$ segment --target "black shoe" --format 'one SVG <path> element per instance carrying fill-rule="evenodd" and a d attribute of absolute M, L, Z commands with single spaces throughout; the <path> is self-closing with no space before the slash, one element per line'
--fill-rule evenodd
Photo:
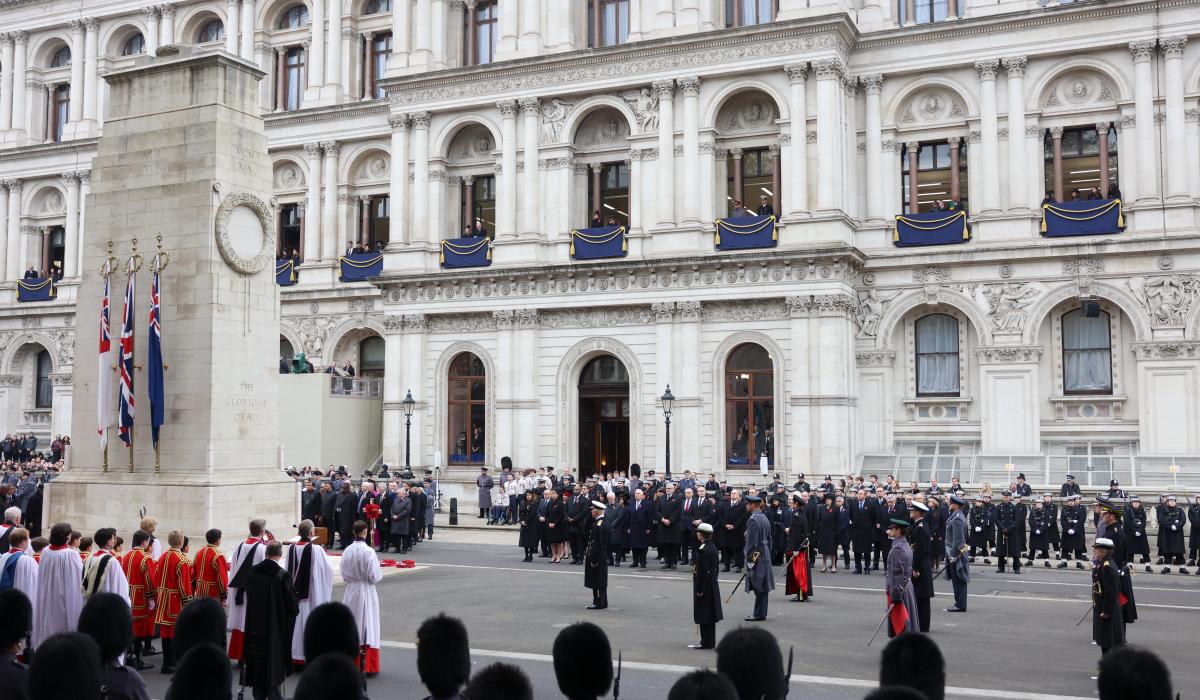
<path fill-rule="evenodd" d="M 1170 567 L 1163 567 L 1163 568 L 1160 573 L 1162 574 L 1166 574 L 1170 573 Z"/>
<path fill-rule="evenodd" d="M 855 569 L 852 573 L 856 575 L 862 575 L 863 573 L 864 572 L 860 569 Z"/>
<path fill-rule="evenodd" d="M 155 649 L 151 646 L 147 645 L 141 651 L 141 656 L 146 657 L 159 655 L 161 652 Z"/>
<path fill-rule="evenodd" d="M 1189 559 L 1186 564 L 1186 566 L 1191 567 L 1196 565 L 1196 560 L 1194 559 Z"/>
<path fill-rule="evenodd" d="M 737 573 L 741 573 L 743 569 L 743 567 L 741 566 L 736 566 L 735 568 L 735 572 Z"/>
<path fill-rule="evenodd" d="M 134 657 L 134 663 L 130 665 L 137 670 L 142 671 L 154 668 L 153 664 L 150 664 L 139 658 Z"/>
<path fill-rule="evenodd" d="M 161 673 L 167 675 L 175 673 L 175 665 L 164 665 L 161 670 Z"/>
<path fill-rule="evenodd" d="M 1179 573 L 1183 575 L 1188 575 L 1189 573 L 1187 569 L 1183 567 L 1179 567 Z"/>
<path fill-rule="evenodd" d="M 1057 559 L 1055 560 L 1062 560 L 1062 556 L 1061 553 L 1057 553 L 1055 558 Z"/>
<path fill-rule="evenodd" d="M 983 563 L 986 565 L 990 565 L 991 563 L 990 558 L 984 558 Z"/>
<path fill-rule="evenodd" d="M 793 602 L 802 602 L 802 597 L 798 594 L 789 599 Z"/>
<path fill-rule="evenodd" d="M 956 613 L 965 612 L 965 610 L 955 607 L 945 608 L 945 612 L 950 613 Z"/>
<path fill-rule="evenodd" d="M 1027 567 L 1031 567 L 1034 566 L 1034 561 L 1031 559 L 1027 559 L 1024 565 Z"/>
<path fill-rule="evenodd" d="M 969 558 L 969 563 L 974 563 L 976 562 L 976 558 L 972 556 L 970 557 Z"/>
<path fill-rule="evenodd" d="M 586 607 L 585 609 L 590 610 L 596 610 L 605 609 L 601 606 L 593 604 Z"/>
<path fill-rule="evenodd" d="M 698 644 L 689 644 L 688 647 L 689 649 L 704 650 L 710 650 L 715 647 Z"/>
<path fill-rule="evenodd" d="M 1153 571 L 1152 566 L 1148 564 L 1145 567 L 1145 572 L 1148 573 L 1152 573 Z"/>
<path fill-rule="evenodd" d="M 730 570 L 730 566 L 729 564 L 725 564 L 722 570 L 724 572 L 729 572 Z"/>
<path fill-rule="evenodd" d="M 1160 556 L 1155 563 L 1155 565 L 1160 565 L 1160 566 L 1164 564 L 1164 558 Z"/>
<path fill-rule="evenodd" d="M 1044 567 L 1047 568 L 1052 568 L 1052 566 L 1049 560 L 1046 560 L 1044 563 Z"/>
<path fill-rule="evenodd" d="M 644 561 L 640 566 L 640 568 L 645 569 L 647 565 L 646 564 Z"/>
<path fill-rule="evenodd" d="M 1082 570 L 1085 568 L 1082 562 L 1078 561 L 1076 561 L 1076 568 Z"/>
<path fill-rule="evenodd" d="M 998 568 L 996 571 L 996 573 L 1000 573 L 1001 574 L 1005 573 L 1005 569 Z"/>
<path fill-rule="evenodd" d="M 752 615 L 744 617 L 744 620 L 750 622 L 764 621 L 767 618 L 756 617 Z"/>

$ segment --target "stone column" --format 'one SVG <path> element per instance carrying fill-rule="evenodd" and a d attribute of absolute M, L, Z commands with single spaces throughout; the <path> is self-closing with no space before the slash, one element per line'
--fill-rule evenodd
<path fill-rule="evenodd" d="M 255 4 L 254 0 L 243 0 L 241 7 L 239 56 L 248 60 L 252 60 L 254 55 L 255 23 Z"/>
<path fill-rule="evenodd" d="M 790 136 L 788 157 L 784 158 L 784 163 L 788 176 L 783 199 L 776 198 L 780 203 L 779 210 L 790 218 L 803 216 L 808 213 L 808 196 L 807 116 L 806 83 L 808 67 L 807 62 L 784 65 L 784 70 L 789 79 L 790 87 L 789 92 Z"/>
<path fill-rule="evenodd" d="M 1025 56 L 1005 57 L 1002 62 L 1007 73 L 1008 91 L 1009 201 L 1009 209 L 1028 209 L 1030 203 L 1026 201 L 1028 190 L 1027 186 L 1026 149 L 1024 140 L 1025 124 L 1025 97 L 1023 83 L 1027 60 Z"/>
<path fill-rule="evenodd" d="M 0 33 L 0 132 L 5 132 L 11 129 L 12 125 L 14 78 L 13 67 L 13 39 L 9 33 Z"/>
<path fill-rule="evenodd" d="M 170 45 L 176 43 L 174 22 L 176 13 L 176 6 L 172 3 L 166 3 L 158 5 L 161 18 L 160 31 L 161 45 Z"/>
<path fill-rule="evenodd" d="M 239 55 L 240 43 L 239 44 L 241 18 L 240 11 L 239 0 L 227 0 L 225 27 L 226 33 L 225 42 L 225 50 L 229 53 L 236 56 Z M 314 31 L 318 25 L 316 16 L 312 16 Z M 157 37 L 157 30 L 155 34 Z"/>
<path fill-rule="evenodd" d="M 843 175 L 846 185 L 843 192 L 844 198 L 844 211 L 852 218 L 860 218 L 858 207 L 860 188 L 857 172 L 858 157 L 856 115 L 857 76 L 846 76 L 843 80 L 845 98 L 842 104 L 844 128 L 843 150 L 845 154 Z"/>
<path fill-rule="evenodd" d="M 1186 143 L 1185 124 L 1183 57 L 1187 41 L 1187 35 L 1160 38 L 1160 46 L 1164 59 L 1165 125 L 1165 143 L 1174 147 Z M 1190 157 L 1169 156 L 1165 159 L 1167 168 L 1166 193 L 1169 198 L 1182 202 L 1190 200 L 1191 193 L 1188 188 L 1187 175 L 1187 162 L 1196 158 L 1196 154 L 1192 153 Z"/>
<path fill-rule="evenodd" d="M 78 244 L 76 248 L 77 254 L 76 266 L 77 274 L 82 274 L 83 268 L 83 250 L 88 241 L 87 234 L 87 201 L 91 191 L 91 170 L 77 171 L 80 183 L 79 202 Z"/>
<path fill-rule="evenodd" d="M 61 175 L 66 185 L 64 255 L 64 277 L 68 279 L 76 277 L 78 273 L 78 254 L 80 242 L 79 229 L 80 182 L 78 173 L 72 172 L 66 172 Z"/>
<path fill-rule="evenodd" d="M 391 140 L 391 160 L 389 192 L 390 219 L 389 224 L 389 245 L 411 242 L 407 216 L 408 203 L 406 198 L 409 173 L 408 114 L 389 114 L 388 122 L 392 129 Z"/>
<path fill-rule="evenodd" d="M 920 212 L 918 177 L 919 151 L 920 147 L 919 142 L 913 141 L 905 143 L 908 162 L 908 183 L 907 181 L 908 200 L 906 210 L 908 214 L 915 214 Z"/>
<path fill-rule="evenodd" d="M 324 76 L 325 50 L 324 14 L 323 9 L 324 0 L 310 0 L 310 17 L 311 21 L 310 30 L 310 44 L 307 54 L 307 64 L 306 68 L 308 89 L 319 88 L 323 83 Z"/>
<path fill-rule="evenodd" d="M 160 29 L 160 12 L 157 6 L 152 5 L 142 8 L 142 12 L 145 18 L 146 30 L 143 35 L 146 55 L 150 56 L 154 56 L 160 43 L 159 41 Z"/>
<path fill-rule="evenodd" d="M 394 69 L 406 67 L 409 63 L 412 48 L 411 33 L 411 10 L 412 0 L 393 0 L 392 19 L 393 43 L 393 49 L 389 58 L 389 67 Z"/>
<path fill-rule="evenodd" d="M 655 358 L 654 381 L 646 383 L 643 391 L 647 405 L 654 410 L 655 440 L 655 462 L 658 466 L 657 472 L 662 472 L 665 461 L 665 428 L 659 398 L 668 385 L 676 385 L 674 361 L 674 317 L 675 305 L 672 301 L 651 304 L 655 320 L 654 330 L 655 334 L 654 352 Z M 672 471 L 682 473 L 682 467 L 676 471 L 675 466 L 679 464 L 677 456 L 674 462 Z M 679 454 L 674 448 L 677 441 L 672 442 L 672 453 Z M 673 436 L 679 436 L 680 430 L 673 431 Z"/>
<path fill-rule="evenodd" d="M 341 34 L 342 28 L 342 8 L 343 0 L 326 0 L 328 11 L 328 22 L 327 55 L 329 59 L 325 65 L 325 84 L 339 87 L 339 96 L 345 85 L 340 84 L 340 65 L 343 59 L 342 54 Z"/>
<path fill-rule="evenodd" d="M 840 116 L 843 91 L 841 80 L 845 72 L 845 67 L 840 58 L 826 58 L 814 62 L 813 67 L 817 76 L 817 153 L 821 176 L 818 180 L 817 209 L 828 211 L 839 209 L 843 193 L 842 175 L 844 168 L 843 162 L 847 155 L 839 146 L 842 140 L 840 133 Z"/>
<path fill-rule="evenodd" d="M 343 94 L 350 99 L 374 99 L 375 80 L 379 77 L 374 75 L 373 44 L 374 32 L 367 32 L 360 36 L 354 29 L 347 27 L 341 31 L 342 47 L 342 58 L 339 62 L 340 70 L 339 80 Z M 364 63 L 358 73 L 361 84 L 355 92 L 351 69 L 356 58 Z"/>
<path fill-rule="evenodd" d="M 323 154 L 323 168 L 324 204 L 322 214 L 322 259 L 336 261 L 339 254 L 339 248 L 341 244 L 337 222 L 337 208 L 338 204 L 337 195 L 337 168 L 340 145 L 337 141 L 326 141 L 321 143 Z"/>
<path fill-rule="evenodd" d="M 701 222 L 701 210 L 699 172 L 699 120 L 698 97 L 700 86 L 700 77 L 691 76 L 679 79 L 678 84 L 683 93 L 683 169 L 685 176 L 681 179 L 684 191 L 682 221 L 695 224 Z"/>
<path fill-rule="evenodd" d="M 417 65 L 432 65 L 431 37 L 432 29 L 432 0 L 416 0 L 414 24 L 412 28 L 414 51 L 413 49 L 412 62 Z"/>
<path fill-rule="evenodd" d="M 1096 124 L 1098 136 L 1099 152 L 1100 185 L 1101 196 L 1107 199 L 1110 185 L 1110 166 L 1108 140 L 1109 122 L 1100 122 Z"/>
<path fill-rule="evenodd" d="M 630 195 L 629 230 L 648 228 L 643 219 L 643 194 L 641 190 L 649 184 L 644 176 L 643 162 L 643 154 L 641 150 L 631 149 L 629 154 L 630 176 Z"/>
<path fill-rule="evenodd" d="M 1156 42 L 1152 39 L 1129 42 L 1129 48 L 1134 64 L 1134 107 L 1136 123 L 1137 179 L 1137 192 L 1139 201 L 1156 199 L 1158 195 L 1157 170 L 1156 165 L 1158 158 L 1155 134 L 1154 81 L 1152 60 Z M 1121 151 L 1123 158 L 1127 149 L 1122 145 Z"/>
<path fill-rule="evenodd" d="M 405 421 L 402 402 L 406 392 L 409 388 L 403 385 L 404 357 L 404 338 L 400 333 L 403 322 L 403 316 L 384 316 L 382 320 L 384 325 L 385 380 L 383 386 L 382 449 L 385 463 L 404 465 L 404 429 Z"/>
<path fill-rule="evenodd" d="M 312 263 L 321 260 L 321 192 L 322 156 L 320 143 L 304 143 L 307 168 L 307 194 L 303 214 L 303 232 L 304 263 Z"/>
<path fill-rule="evenodd" d="M 410 113 L 413 129 L 413 190 L 411 220 L 415 233 L 420 233 L 420 240 L 426 242 L 431 240 L 427 226 L 429 199 L 429 189 L 428 132 L 431 116 L 429 111 Z"/>
<path fill-rule="evenodd" d="M 521 32 L 519 42 L 519 49 L 523 54 L 534 55 L 541 51 L 543 44 L 543 38 L 540 25 L 543 12 L 541 0 L 523 0 L 519 3 L 521 7 L 521 16 L 520 20 Z"/>
<path fill-rule="evenodd" d="M 654 28 L 662 32 L 667 32 L 673 28 L 675 24 L 675 20 L 674 9 L 672 0 L 655 0 L 656 7 Z"/>
<path fill-rule="evenodd" d="M 1200 153 L 1200 109 L 1190 109 L 1185 112 L 1185 128 L 1187 153 Z M 1200 192 L 1200 159 L 1194 158 L 1187 158 L 1188 173 L 1187 173 L 1189 182 L 1188 191 L 1193 193 Z"/>
<path fill-rule="evenodd" d="M 517 104 L 516 100 L 506 100 L 496 103 L 502 118 L 501 140 L 501 173 L 497 180 L 498 190 L 497 230 L 496 234 L 497 238 L 513 238 L 516 234 L 516 215 L 517 199 L 516 195 L 517 173 L 517 130 L 516 126 Z"/>
<path fill-rule="evenodd" d="M 882 184 L 883 172 L 881 117 L 880 98 L 883 75 L 876 73 L 858 77 L 865 91 L 865 143 L 866 188 L 867 197 L 866 206 L 868 219 L 874 221 L 883 221 L 887 213 L 883 208 Z"/>
<path fill-rule="evenodd" d="M 699 213 L 701 225 L 706 227 L 714 221 L 717 196 L 714 191 L 715 169 L 717 157 L 715 143 L 707 141 L 699 145 L 700 159 L 700 167 L 696 174 L 699 178 L 699 194 L 700 206 Z"/>
<path fill-rule="evenodd" d="M 430 240 L 437 242 L 447 237 L 446 222 L 446 202 L 450 200 L 447 196 L 447 177 L 444 166 L 430 167 L 429 178 L 429 197 L 427 226 L 430 232 Z"/>
<path fill-rule="evenodd" d="M 86 29 L 85 44 L 85 61 L 83 120 L 93 122 L 97 120 L 98 92 L 98 29 L 99 21 L 95 18 L 88 18 L 83 21 Z"/>
<path fill-rule="evenodd" d="M 21 199 L 23 184 L 22 180 L 12 179 L 5 182 L 8 190 L 7 223 L 7 259 L 5 281 L 13 281 L 19 279 L 22 273 L 21 262 L 21 235 L 20 222 L 22 215 L 22 206 Z"/>
<path fill-rule="evenodd" d="M 743 152 L 743 148 L 733 148 L 729 151 L 732 158 L 733 179 L 733 195 L 732 199 L 735 201 L 742 200 L 744 195 L 744 183 Z M 742 206 L 745 207 L 745 201 Z"/>
<path fill-rule="evenodd" d="M 538 432 L 537 428 L 538 400 L 537 369 L 539 365 L 539 349 L 540 321 L 538 309 L 520 309 L 515 312 L 514 321 L 517 329 L 513 342 L 518 348 L 519 361 L 516 373 L 516 386 L 515 397 L 519 403 L 516 425 L 517 435 L 515 460 L 519 464 L 533 464 L 537 462 Z"/>
<path fill-rule="evenodd" d="M 630 42 L 635 42 L 642 39 L 642 23 L 643 3 L 649 0 L 630 0 L 629 5 L 629 29 L 628 38 Z"/>
<path fill-rule="evenodd" d="M 538 212 L 538 203 L 541 190 L 539 183 L 538 150 L 539 144 L 539 126 L 538 122 L 540 113 L 539 100 L 533 97 L 520 99 L 520 106 L 523 118 L 523 138 L 524 174 L 522 181 L 522 211 L 521 232 L 523 236 L 536 236 L 541 235 Z"/>
<path fill-rule="evenodd" d="M 1053 159 L 1052 163 L 1053 171 L 1053 191 L 1055 200 L 1059 202 L 1065 201 L 1064 200 L 1062 157 L 1062 145 L 1063 127 L 1051 127 L 1050 132 L 1052 137 L 1053 151 Z"/>
<path fill-rule="evenodd" d="M 8 192 L 9 180 L 0 180 L 0 231 L 7 237 L 9 197 Z M 0 237 L 0 275 L 4 275 L 7 271 L 8 249 L 7 242 Z M 12 278 L 6 276 L 0 277 L 0 281 L 7 281 Z"/>
<path fill-rule="evenodd" d="M 83 113 L 84 74 L 85 60 L 85 43 L 84 39 L 85 25 L 83 20 L 71 20 L 71 58 L 69 96 L 69 123 L 76 123 L 82 120 Z"/>
<path fill-rule="evenodd" d="M 499 35 L 497 43 L 497 54 L 506 58 L 516 51 L 518 46 L 519 22 L 519 0 L 498 0 L 498 15 L 497 20 Z"/>
<path fill-rule="evenodd" d="M 656 171 L 658 206 L 658 227 L 673 227 L 675 223 L 675 193 L 673 100 L 675 85 L 673 78 L 653 82 L 653 88 L 659 98 L 658 145 L 659 156 Z"/>
<path fill-rule="evenodd" d="M 673 426 L 683 438 L 676 443 L 679 447 L 678 462 L 672 460 L 673 473 L 688 468 L 696 469 L 701 462 L 701 441 L 686 437 L 704 434 L 701 425 L 701 396 L 702 386 L 700 356 L 701 350 L 702 303 L 698 301 L 681 301 L 676 304 L 678 319 L 680 366 L 674 378 L 676 383 L 672 385 L 673 394 L 677 397 Z"/>
<path fill-rule="evenodd" d="M 24 29 L 8 33 L 14 44 L 12 63 L 13 80 L 11 118 L 11 129 L 19 135 L 24 136 L 27 124 L 26 113 L 26 95 L 27 87 L 26 78 L 27 44 L 28 34 Z"/>
<path fill-rule="evenodd" d="M 983 214 L 999 212 L 999 148 L 995 81 L 1000 62 L 996 59 L 987 59 L 974 63 L 980 78 L 980 131 L 982 163 L 971 162 L 970 168 L 979 168 L 983 174 L 982 182 L 983 190 L 978 197 Z"/>
<path fill-rule="evenodd" d="M 949 148 L 951 165 L 950 196 L 950 200 L 958 200 L 961 193 L 961 180 L 960 153 L 961 137 L 954 136 L 947 139 Z"/>

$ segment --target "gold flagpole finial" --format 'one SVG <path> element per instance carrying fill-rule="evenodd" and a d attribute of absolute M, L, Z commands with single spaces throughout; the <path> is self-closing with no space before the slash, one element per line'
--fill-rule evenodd
<path fill-rule="evenodd" d="M 169 254 L 162 249 L 162 236 L 160 232 L 156 237 L 156 252 L 151 261 L 151 268 L 153 272 L 159 273 L 169 265 L 170 261 Z"/>

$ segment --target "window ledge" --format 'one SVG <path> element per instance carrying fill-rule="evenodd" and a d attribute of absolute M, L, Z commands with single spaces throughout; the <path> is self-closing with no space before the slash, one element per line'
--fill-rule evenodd
<path fill-rule="evenodd" d="M 1089 395 L 1051 396 L 1050 400 L 1054 407 L 1055 421 L 1061 422 L 1066 420 L 1079 421 L 1100 420 L 1104 421 L 1123 420 L 1123 405 L 1128 398 L 1123 395 L 1098 395 Z"/>
<path fill-rule="evenodd" d="M 906 408 L 908 421 L 945 421 L 950 420 L 967 421 L 967 408 L 972 402 L 972 397 L 907 397 L 902 400 Z"/>

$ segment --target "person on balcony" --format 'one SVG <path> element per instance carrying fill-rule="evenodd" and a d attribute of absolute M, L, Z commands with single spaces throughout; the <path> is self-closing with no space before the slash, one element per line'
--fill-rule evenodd
<path fill-rule="evenodd" d="M 472 237 L 481 238 L 489 238 L 491 237 L 486 228 L 482 219 L 477 217 L 474 222 L 472 233 Z"/>
<path fill-rule="evenodd" d="M 1073 188 L 1070 193 L 1070 201 L 1077 202 L 1082 200 L 1080 192 L 1078 188 Z"/>
<path fill-rule="evenodd" d="M 598 228 L 604 226 L 603 220 L 599 210 L 594 210 L 588 227 L 594 228 Z"/>
<path fill-rule="evenodd" d="M 733 208 L 731 218 L 741 218 L 749 215 L 749 212 L 745 209 L 741 200 L 733 200 Z"/>
<path fill-rule="evenodd" d="M 765 194 L 760 197 L 760 203 L 756 211 L 757 216 L 775 216 L 775 211 L 769 199 Z"/>
<path fill-rule="evenodd" d="M 33 265 L 29 265 L 28 268 L 24 274 L 24 279 L 37 279 L 39 276 L 39 274 Z"/>
<path fill-rule="evenodd" d="M 938 212 L 943 212 L 949 210 L 944 200 L 934 200 L 934 210 Z"/>
<path fill-rule="evenodd" d="M 1088 191 L 1087 200 L 1091 201 L 1094 200 L 1103 200 L 1104 198 L 1099 188 L 1094 186 Z"/>
<path fill-rule="evenodd" d="M 620 223 L 615 216 L 610 216 L 606 225 L 610 227 L 619 227 Z"/>
<path fill-rule="evenodd" d="M 1051 192 L 1047 192 L 1041 201 L 1041 205 L 1044 206 L 1048 204 L 1056 204 L 1057 202 L 1055 198 Z"/>

